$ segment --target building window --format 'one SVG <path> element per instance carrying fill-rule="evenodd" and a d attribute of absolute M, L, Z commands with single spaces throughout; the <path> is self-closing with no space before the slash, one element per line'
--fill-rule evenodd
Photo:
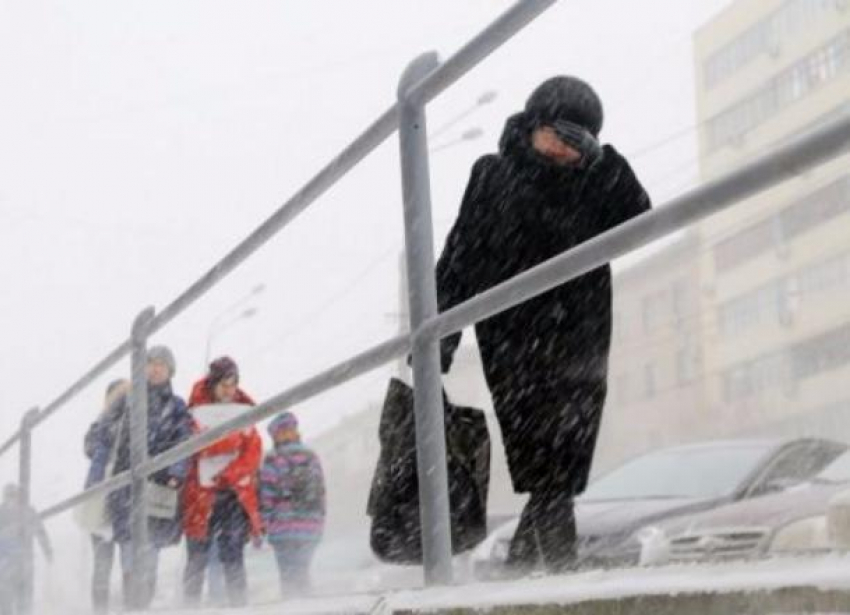
<path fill-rule="evenodd" d="M 644 332 L 648 333 L 657 329 L 669 320 L 671 308 L 670 288 L 663 288 L 663 289 L 644 295 L 642 299 L 642 317 Z"/>
<path fill-rule="evenodd" d="M 824 292 L 846 289 L 850 291 L 850 253 L 845 253 L 838 256 L 805 268 L 799 274 L 799 291 L 803 299 L 810 298 Z"/>
<path fill-rule="evenodd" d="M 630 383 L 628 374 L 620 374 L 615 381 L 617 390 L 617 399 L 619 403 L 624 404 L 628 403 L 630 401 L 631 397 L 629 389 Z"/>
<path fill-rule="evenodd" d="M 850 364 L 850 324 L 796 345 L 793 350 L 793 374 L 795 378 L 800 379 L 812 377 L 824 372 L 834 370 Z"/>
<path fill-rule="evenodd" d="M 779 214 L 783 237 L 790 239 L 799 236 L 820 225 L 850 211 L 850 177 L 844 177 L 839 180 L 820 188 L 786 208 Z"/>
<path fill-rule="evenodd" d="M 685 347 L 678 350 L 676 357 L 677 384 L 683 386 L 693 382 L 696 378 L 698 368 L 700 360 L 700 354 L 697 350 Z"/>
<path fill-rule="evenodd" d="M 727 402 L 732 402 L 754 396 L 759 396 L 781 386 L 785 387 L 792 381 L 791 374 L 791 354 L 785 349 L 778 352 L 769 354 L 737 365 L 725 371 L 723 375 L 724 387 L 724 397 Z"/>
<path fill-rule="evenodd" d="M 787 0 L 775 11 L 743 32 L 729 43 L 708 57 L 703 64 L 705 85 L 707 89 L 713 88 L 763 54 L 774 54 L 779 50 L 782 43 L 803 28 L 810 27 L 815 19 L 826 16 L 832 16 L 842 0 Z"/>
<path fill-rule="evenodd" d="M 790 324 L 800 304 L 825 292 L 850 291 L 850 251 L 838 255 L 806 267 L 791 275 L 778 278 L 718 306 L 719 329 L 722 336 L 727 337 L 743 333 L 749 329 L 767 322 L 783 324 Z"/>
<path fill-rule="evenodd" d="M 716 267 L 718 271 L 727 271 L 769 250 L 773 244 L 774 238 L 773 224 L 769 219 L 749 227 L 722 241 L 715 246 L 713 252 Z"/>
<path fill-rule="evenodd" d="M 645 398 L 650 399 L 656 395 L 656 380 L 655 367 L 651 362 L 644 365 L 644 386 Z"/>
<path fill-rule="evenodd" d="M 777 250 L 787 242 L 831 221 L 840 216 L 850 212 L 850 176 L 845 176 L 793 202 L 772 217 L 754 224 L 719 242 L 713 247 L 713 258 L 718 272 L 729 271 L 771 250 Z"/>
<path fill-rule="evenodd" d="M 850 365 L 850 324 L 838 328 L 796 344 L 780 351 L 738 364 L 726 370 L 722 375 L 724 399 L 728 402 L 732 402 L 774 390 L 782 390 L 789 394 L 794 392 L 797 384 L 801 380 Z"/>
<path fill-rule="evenodd" d="M 709 120 L 707 127 L 708 149 L 714 151 L 729 144 L 739 143 L 747 133 L 766 121 L 791 104 L 803 98 L 824 84 L 839 75 L 846 67 L 850 66 L 850 30 L 843 32 L 819 49 L 778 74 L 766 82 L 762 87 Z"/>
<path fill-rule="evenodd" d="M 672 288 L 672 310 L 675 323 L 678 328 L 682 327 L 686 317 L 688 297 L 688 282 L 684 279 L 679 279 L 674 282 Z"/>
<path fill-rule="evenodd" d="M 778 322 L 783 304 L 783 294 L 785 290 L 785 282 L 783 278 L 778 278 L 720 305 L 718 309 L 718 315 L 720 334 L 725 337 L 733 336 L 744 332 L 766 321 Z"/>

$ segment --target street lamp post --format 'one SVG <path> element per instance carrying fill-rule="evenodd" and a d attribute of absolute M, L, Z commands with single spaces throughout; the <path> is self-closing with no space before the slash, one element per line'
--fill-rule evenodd
<path fill-rule="evenodd" d="M 491 103 L 496 99 L 498 93 L 494 90 L 489 90 L 484 92 L 476 99 L 474 103 L 453 117 L 429 134 L 429 139 L 432 139 L 442 134 L 473 113 L 481 107 Z"/>
<path fill-rule="evenodd" d="M 222 324 L 219 324 L 220 316 L 215 319 L 209 328 L 206 342 L 205 361 L 205 369 L 209 365 L 211 357 L 212 342 L 215 336 L 238 322 L 252 318 L 258 312 L 258 308 L 251 307 L 244 310 L 234 317 Z"/>
<path fill-rule="evenodd" d="M 228 306 L 223 310 L 214 318 L 213 323 L 233 312 L 236 308 L 240 307 L 245 303 L 254 297 L 262 293 L 266 289 L 266 285 L 263 283 L 259 283 L 253 287 L 236 301 Z"/>
<path fill-rule="evenodd" d="M 429 150 L 432 154 L 443 150 L 462 143 L 476 140 L 484 135 L 484 131 L 479 127 L 473 127 L 463 132 L 456 138 L 439 145 L 433 147 Z"/>
<path fill-rule="evenodd" d="M 215 316 L 212 320 L 207 334 L 204 369 L 208 367 L 211 351 L 211 344 L 216 330 L 220 330 L 219 326 L 221 322 L 225 317 L 230 315 L 238 308 L 242 306 L 247 302 L 263 292 L 266 288 L 265 283 L 258 283 L 236 301 L 229 305 Z M 251 318 L 256 312 L 256 308 L 249 308 L 226 324 L 225 327 L 229 326 L 243 319 Z"/>

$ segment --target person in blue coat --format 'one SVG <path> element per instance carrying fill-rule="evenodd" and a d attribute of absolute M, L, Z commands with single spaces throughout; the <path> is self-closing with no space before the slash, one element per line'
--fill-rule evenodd
<path fill-rule="evenodd" d="M 182 533 L 179 506 L 165 519 L 162 514 L 149 517 L 149 557 L 138 564 L 132 561 L 131 529 L 132 496 L 130 486 L 111 493 L 107 500 L 107 511 L 112 524 L 113 539 L 119 546 L 123 578 L 124 608 L 148 609 L 155 593 L 159 549 L 179 543 Z M 148 384 L 148 454 L 152 458 L 174 447 L 191 436 L 191 419 L 183 399 L 173 393 L 171 382 L 177 366 L 172 351 L 164 346 L 150 347 L 147 356 L 146 372 Z M 113 430 L 116 438 L 113 475 L 130 469 L 130 400 L 126 394 L 111 408 L 108 416 L 104 417 L 103 428 Z M 166 489 L 177 491 L 176 503 L 180 501 L 179 493 L 185 482 L 189 466 L 189 460 L 182 460 L 150 476 L 151 492 L 160 492 Z M 145 590 L 135 597 L 130 591 L 133 575 L 142 575 Z"/>
<path fill-rule="evenodd" d="M 117 423 L 109 420 L 117 403 L 120 403 L 131 385 L 127 379 L 116 379 L 109 384 L 107 388 L 102 412 L 89 428 L 84 441 L 84 452 L 90 460 L 89 470 L 85 482 L 85 488 L 88 489 L 112 475 L 113 455 Z M 115 543 L 112 539 L 111 528 L 104 527 L 101 533 L 92 533 L 92 542 L 94 554 L 94 561 L 91 592 L 93 612 L 97 615 L 108 613 L 109 605 L 109 592 L 110 578 L 114 560 Z"/>

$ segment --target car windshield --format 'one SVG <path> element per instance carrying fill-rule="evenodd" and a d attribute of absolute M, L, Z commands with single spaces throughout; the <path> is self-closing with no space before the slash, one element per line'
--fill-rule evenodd
<path fill-rule="evenodd" d="M 850 481 L 850 452 L 846 452 L 837 458 L 823 469 L 817 476 L 817 480 L 833 483 L 838 483 Z"/>
<path fill-rule="evenodd" d="M 583 500 L 601 500 L 655 498 L 712 498 L 730 495 L 764 457 L 768 450 L 766 446 L 751 445 L 667 450 L 649 454 L 633 460 L 592 482 L 583 495 Z"/>

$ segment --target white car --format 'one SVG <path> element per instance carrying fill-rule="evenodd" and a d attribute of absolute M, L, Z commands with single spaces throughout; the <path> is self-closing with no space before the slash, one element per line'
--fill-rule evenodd
<path fill-rule="evenodd" d="M 710 441 L 662 449 L 637 457 L 595 479 L 575 502 L 578 542 L 578 568 L 630 566 L 640 563 L 642 539 L 636 534 L 641 528 L 656 525 L 669 518 L 690 516 L 735 502 L 742 502 L 810 479 L 849 448 L 846 444 L 818 438 L 799 438 L 790 440 L 771 439 Z M 518 518 L 497 527 L 472 554 L 471 572 L 479 579 L 505 578 L 504 564 L 512 536 L 518 524 Z"/>

